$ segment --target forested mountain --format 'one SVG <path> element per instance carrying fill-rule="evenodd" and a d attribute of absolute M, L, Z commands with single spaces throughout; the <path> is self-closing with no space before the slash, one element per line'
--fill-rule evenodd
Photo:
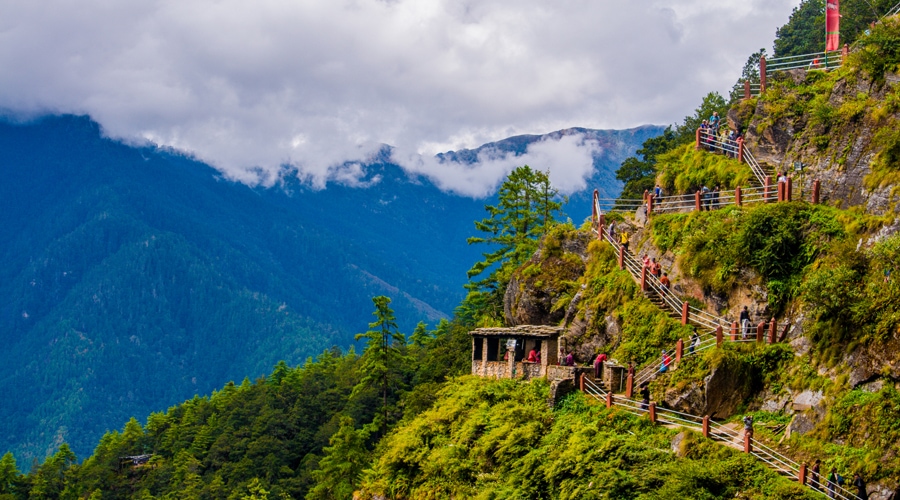
<path fill-rule="evenodd" d="M 86 456 L 106 429 L 198 394 L 207 394 L 226 382 L 266 374 L 279 359 L 295 364 L 334 345 L 347 347 L 371 319 L 371 296 L 390 294 L 402 332 L 409 332 L 420 319 L 431 324 L 452 313 L 464 294 L 465 272 L 484 249 L 465 245 L 474 220 L 483 216 L 485 201 L 445 194 L 424 178 L 409 178 L 398 166 L 382 162 L 365 166 L 368 177 L 380 175 L 381 181 L 365 189 L 333 184 L 318 192 L 291 178 L 271 189 L 253 188 L 226 180 L 214 169 L 179 153 L 150 146 L 136 147 L 103 138 L 98 125 L 86 117 L 60 116 L 24 123 L 0 123 L 0 309 L 0 384 L 5 402 L 0 407 L 0 450 L 14 450 L 20 460 L 45 456 L 65 440 L 79 456 Z M 595 163 L 598 178 L 608 179 L 619 160 L 659 128 L 648 127 L 629 132 L 587 132 L 613 137 Z"/>

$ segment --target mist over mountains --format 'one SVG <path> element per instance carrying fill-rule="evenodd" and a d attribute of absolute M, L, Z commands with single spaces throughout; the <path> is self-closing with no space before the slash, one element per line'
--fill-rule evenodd
<path fill-rule="evenodd" d="M 419 320 L 433 324 L 451 314 L 464 295 L 465 272 L 485 249 L 465 245 L 491 199 L 475 199 L 444 193 L 427 178 L 410 174 L 382 158 L 364 166 L 363 188 L 334 182 L 319 191 L 290 176 L 270 189 L 231 182 L 211 167 L 182 154 L 153 146 L 135 147 L 102 137 L 99 126 L 88 117 L 54 116 L 23 124 L 0 122 L 0 330 L 0 387 L 6 398 L 0 409 L 0 451 L 11 450 L 21 459 L 44 456 L 65 440 L 80 457 L 89 453 L 104 430 L 120 427 L 130 416 L 145 416 L 198 394 L 208 394 L 228 381 L 263 375 L 280 359 L 294 365 L 332 346 L 349 347 L 372 319 L 372 295 L 389 295 L 402 331 L 408 334 Z M 590 213 L 590 192 L 595 186 L 611 197 L 621 188 L 613 173 L 623 159 L 663 128 L 650 126 L 624 131 L 573 129 L 553 133 L 560 137 L 579 133 L 600 145 L 586 190 L 574 193 L 565 211 L 577 225 Z M 519 136 L 471 150 L 444 153 L 439 160 L 474 163 L 485 148 L 518 155 L 548 136 Z"/>

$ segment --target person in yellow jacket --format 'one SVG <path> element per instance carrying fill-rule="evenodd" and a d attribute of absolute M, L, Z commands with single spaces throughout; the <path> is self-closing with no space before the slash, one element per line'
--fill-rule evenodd
<path fill-rule="evenodd" d="M 627 252 L 629 243 L 628 236 L 627 232 L 623 231 L 621 233 L 620 239 L 620 243 L 623 249 Z"/>

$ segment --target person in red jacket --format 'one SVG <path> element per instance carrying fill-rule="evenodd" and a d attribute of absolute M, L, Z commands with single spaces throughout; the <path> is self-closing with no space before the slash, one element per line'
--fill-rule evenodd
<path fill-rule="evenodd" d="M 594 367 L 595 379 L 600 379 L 603 363 L 607 361 L 608 357 L 605 353 L 599 353 L 594 362 Z"/>

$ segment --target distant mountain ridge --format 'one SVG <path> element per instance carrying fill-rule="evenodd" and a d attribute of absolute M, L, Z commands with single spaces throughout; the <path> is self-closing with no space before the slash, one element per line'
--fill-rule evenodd
<path fill-rule="evenodd" d="M 353 335 L 368 329 L 374 295 L 388 295 L 405 334 L 420 320 L 432 323 L 450 314 L 464 295 L 465 272 L 485 249 L 466 246 L 465 239 L 474 233 L 472 220 L 484 218 L 483 201 L 443 193 L 425 178 L 411 177 L 398 166 L 382 162 L 365 165 L 367 177 L 381 176 L 380 182 L 364 189 L 335 184 L 316 192 L 290 176 L 276 189 L 253 188 L 226 180 L 215 169 L 177 153 L 153 147 L 134 147 L 101 137 L 99 126 L 88 117 L 55 116 L 24 124 L 0 123 L 0 297 L 0 386 L 8 402 L 0 406 L 0 450 L 12 450 L 22 459 L 43 456 L 65 440 L 79 456 L 85 456 L 102 433 L 135 415 L 147 415 L 197 394 L 207 394 L 227 381 L 266 374 L 279 359 L 295 364 L 332 346 L 351 346 Z M 607 137 L 608 148 L 595 160 L 594 184 L 616 193 L 620 187 L 612 174 L 618 163 L 662 127 L 643 127 L 629 131 L 585 131 Z M 568 208 L 577 224 L 590 212 L 589 194 L 576 194 Z M 521 136 L 483 147 L 522 148 L 543 136 Z"/>

